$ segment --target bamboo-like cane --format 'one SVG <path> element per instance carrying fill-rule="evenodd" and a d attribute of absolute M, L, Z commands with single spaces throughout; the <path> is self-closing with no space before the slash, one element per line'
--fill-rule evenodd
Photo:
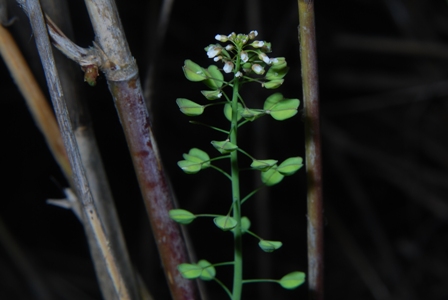
<path fill-rule="evenodd" d="M 311 300 L 323 300 L 323 213 L 322 180 L 321 151 L 318 86 L 317 61 L 314 16 L 314 0 L 298 0 L 299 18 L 299 30 L 300 54 L 302 70 L 304 113 L 305 127 L 306 169 L 307 177 L 308 235 L 308 281 Z"/>
<path fill-rule="evenodd" d="M 104 72 L 122 124 L 146 207 L 164 268 L 168 283 L 173 299 L 196 299 L 196 287 L 194 282 L 183 278 L 177 269 L 178 264 L 189 261 L 188 255 L 180 228 L 169 216 L 169 210 L 173 208 L 173 196 L 168 184 L 166 177 L 152 132 L 149 119 L 149 114 L 146 107 L 139 79 L 137 66 L 130 52 L 114 1 L 110 0 L 85 0 L 94 31 L 96 35 L 96 41 L 104 58 L 100 69 Z"/>

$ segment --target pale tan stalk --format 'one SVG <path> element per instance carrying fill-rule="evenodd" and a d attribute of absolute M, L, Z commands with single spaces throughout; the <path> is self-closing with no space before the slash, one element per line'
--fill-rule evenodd
<path fill-rule="evenodd" d="M 0 53 L 14 80 L 18 86 L 37 125 L 44 136 L 49 148 L 67 179 L 72 178 L 72 173 L 59 129 L 53 112 L 51 108 L 37 83 L 33 75 L 13 38 L 7 29 L 0 25 Z"/>
<path fill-rule="evenodd" d="M 73 185 L 77 195 L 81 201 L 86 223 L 94 234 L 108 271 L 119 299 L 131 299 L 128 288 L 116 263 L 116 259 L 110 248 L 109 241 L 105 233 L 96 209 L 85 173 L 79 152 L 72 126 L 68 117 L 68 113 L 61 85 L 55 65 L 50 42 L 47 34 L 47 30 L 38 0 L 19 0 L 18 2 L 24 9 L 30 20 L 40 57 L 43 64 L 50 94 L 61 131 L 64 143 L 73 172 Z"/>

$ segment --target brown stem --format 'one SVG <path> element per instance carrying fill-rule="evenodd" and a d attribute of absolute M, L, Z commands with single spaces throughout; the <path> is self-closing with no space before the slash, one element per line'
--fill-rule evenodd
<path fill-rule="evenodd" d="M 173 299 L 196 299 L 196 287 L 194 282 L 183 278 L 177 268 L 178 264 L 189 261 L 185 245 L 180 228 L 169 216 L 169 210 L 173 208 L 174 199 L 168 184 L 157 149 L 150 125 L 148 111 L 145 104 L 137 68 L 135 61 L 131 55 L 128 44 L 125 37 L 114 1 L 106 0 L 85 0 L 91 21 L 97 38 L 97 42 L 104 56 L 104 63 L 100 66 L 105 75 L 117 109 L 130 151 L 137 177 L 147 210 Z"/>
<path fill-rule="evenodd" d="M 299 29 L 300 53 L 302 68 L 303 94 L 305 127 L 306 165 L 308 193 L 307 194 L 308 216 L 308 280 L 310 292 L 310 299 L 315 300 L 323 300 L 323 218 L 322 179 L 321 156 L 320 131 L 318 89 L 317 62 L 314 17 L 314 0 L 298 0 L 299 16 Z"/>

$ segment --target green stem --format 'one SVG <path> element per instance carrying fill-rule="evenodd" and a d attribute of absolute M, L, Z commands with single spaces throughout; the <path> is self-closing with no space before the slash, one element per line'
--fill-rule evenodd
<path fill-rule="evenodd" d="M 244 280 L 243 282 L 244 284 L 249 283 L 254 283 L 267 282 L 271 282 L 278 283 L 279 281 L 280 280 L 270 279 L 247 279 L 249 280 Z"/>
<path fill-rule="evenodd" d="M 232 186 L 233 216 L 236 221 L 237 219 L 237 226 L 233 229 L 234 237 L 234 274 L 232 300 L 240 300 L 242 292 L 242 275 L 243 271 L 242 242 L 241 219 L 241 203 L 239 185 L 238 151 L 233 151 L 231 154 L 231 168 Z M 240 83 L 238 78 L 235 78 L 233 87 L 232 104 L 232 122 L 230 132 L 230 142 L 237 145 L 238 114 L 237 106 L 238 102 L 239 90 Z M 235 70 L 240 70 L 240 57 L 238 54 L 236 63 Z"/>

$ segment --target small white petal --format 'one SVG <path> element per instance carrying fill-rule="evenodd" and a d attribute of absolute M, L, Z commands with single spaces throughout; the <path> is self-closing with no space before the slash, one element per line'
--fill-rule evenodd
<path fill-rule="evenodd" d="M 252 67 L 252 69 L 255 73 L 260 75 L 264 73 L 264 69 L 261 65 L 257 64 L 253 64 Z"/>
<path fill-rule="evenodd" d="M 220 35 L 218 33 L 215 37 L 215 39 L 221 42 L 225 42 L 228 41 L 228 37 L 224 35 Z"/>
<path fill-rule="evenodd" d="M 232 62 L 228 61 L 225 64 L 223 69 L 225 73 L 229 73 L 232 72 L 234 65 Z"/>
<path fill-rule="evenodd" d="M 212 46 L 208 49 L 207 54 L 209 58 L 211 58 L 215 57 L 217 55 L 221 52 L 221 48 L 219 47 Z"/>
<path fill-rule="evenodd" d="M 241 77 L 243 74 L 239 71 L 235 73 L 235 77 Z"/>
<path fill-rule="evenodd" d="M 224 48 L 228 51 L 230 51 L 234 49 L 234 45 L 228 45 Z"/>
<path fill-rule="evenodd" d="M 264 46 L 264 41 L 254 41 L 252 44 L 252 46 L 256 48 L 260 48 Z"/>
<path fill-rule="evenodd" d="M 222 56 L 216 56 L 216 58 L 215 56 L 213 60 L 216 62 L 222 59 Z"/>
<path fill-rule="evenodd" d="M 249 58 L 247 52 L 243 51 L 242 50 L 240 57 L 241 55 L 241 59 L 243 62 L 247 62 Z"/>
<path fill-rule="evenodd" d="M 270 60 L 268 56 L 264 53 L 260 53 L 259 56 L 260 59 L 267 64 L 270 64 Z"/>

